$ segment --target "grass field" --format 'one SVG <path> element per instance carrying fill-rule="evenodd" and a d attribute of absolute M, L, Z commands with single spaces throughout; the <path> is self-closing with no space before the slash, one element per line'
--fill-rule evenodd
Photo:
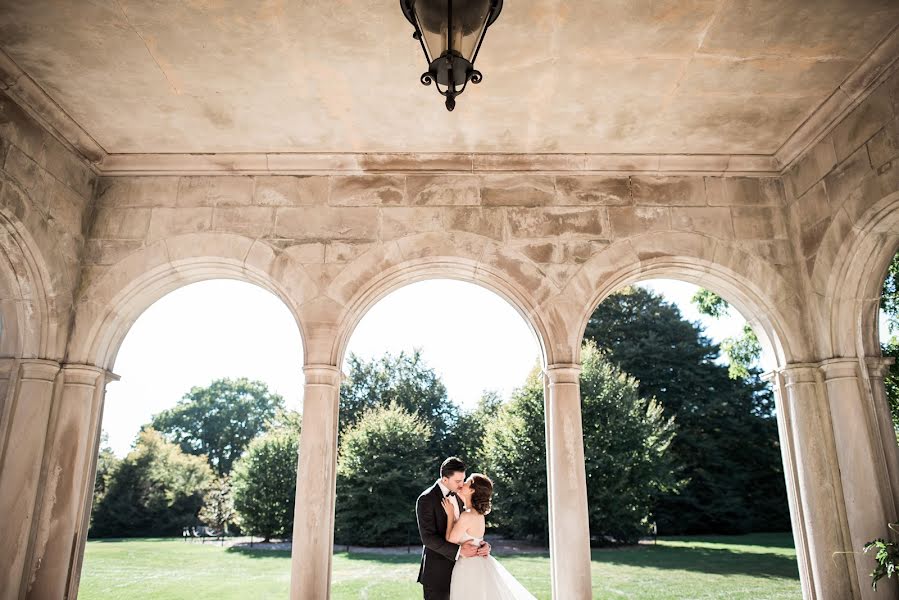
<path fill-rule="evenodd" d="M 801 597 L 797 567 L 791 538 L 789 533 L 659 539 L 658 544 L 592 551 L 593 598 L 602 599 L 721 599 L 793 599 Z M 141 539 L 116 541 L 88 541 L 79 597 L 83 600 L 168 599 L 211 600 L 288 598 L 289 560 L 288 552 L 252 551 L 163 539 Z M 365 599 L 421 599 L 420 587 L 415 583 L 418 555 L 383 555 L 339 552 L 334 555 L 332 594 L 334 600 Z M 549 599 L 549 562 L 547 554 L 498 555 L 503 565 L 540 599 Z"/>

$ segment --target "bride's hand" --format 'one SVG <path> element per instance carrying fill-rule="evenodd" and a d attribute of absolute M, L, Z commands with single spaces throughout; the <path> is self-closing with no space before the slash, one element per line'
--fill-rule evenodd
<path fill-rule="evenodd" d="M 446 513 L 448 518 L 452 520 L 455 516 L 454 508 L 452 502 L 449 498 L 444 498 L 442 501 L 443 508 Z"/>

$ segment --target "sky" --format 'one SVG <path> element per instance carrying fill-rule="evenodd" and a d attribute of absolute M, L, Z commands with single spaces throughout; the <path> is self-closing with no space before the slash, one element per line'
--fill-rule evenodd
<path fill-rule="evenodd" d="M 167 295 L 148 308 L 132 326 L 119 351 L 113 371 L 122 379 L 108 384 L 102 426 L 116 455 L 125 456 L 141 426 L 157 413 L 176 404 L 193 386 L 204 386 L 221 377 L 245 377 L 264 381 L 270 389 L 283 396 L 289 407 L 301 410 L 302 386 L 302 345 L 299 330 L 287 307 L 273 294 L 252 284 L 229 280 L 216 280 L 190 284 Z M 506 300 L 479 285 L 451 280 L 431 280 L 405 286 L 385 297 L 362 318 L 351 338 L 347 350 L 369 360 L 387 352 L 396 353 L 421 348 L 426 362 L 440 374 L 451 399 L 464 407 L 474 406 L 484 390 L 496 390 L 504 397 L 522 383 L 539 358 L 538 342 L 527 323 Z M 714 341 L 741 334 L 744 320 L 732 307 L 727 318 L 711 319 L 697 313 L 690 300 L 697 287 L 674 280 L 652 280 L 641 283 L 678 305 L 686 319 L 700 322 Z M 774 366 L 767 356 L 760 361 L 763 369 Z"/>

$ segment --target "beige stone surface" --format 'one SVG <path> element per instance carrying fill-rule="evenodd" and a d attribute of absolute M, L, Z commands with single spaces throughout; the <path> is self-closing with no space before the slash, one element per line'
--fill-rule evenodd
<path fill-rule="evenodd" d="M 398 7 L 366 0 L 347 10 L 331 10 L 326 2 L 301 2 L 254 6 L 237 3 L 125 2 L 75 5 L 56 0 L 6 1 L 0 5 L 1 48 L 108 152 L 444 152 L 773 153 L 899 21 L 899 8 L 889 0 L 830 0 L 824 8 L 809 0 L 742 5 L 716 0 L 698 0 L 637 4 L 619 1 L 562 6 L 551 0 L 534 0 L 506 5 L 486 41 L 477 64 L 485 75 L 483 83 L 466 91 L 455 114 L 447 114 L 434 90 L 418 83 L 425 62 Z M 463 133 L 456 128 L 461 118 L 468 124 Z"/>
<path fill-rule="evenodd" d="M 98 3 L 76 7 L 51 0 L 0 4 L 0 107 L 0 393 L 0 499 L 7 529 L 0 538 L 0 598 L 20 598 L 31 581 L 35 597 L 77 592 L 103 389 L 124 336 L 142 311 L 168 292 L 195 281 L 226 277 L 257 284 L 282 298 L 303 333 L 308 425 L 299 459 L 300 478 L 317 493 L 297 519 L 291 598 L 320 600 L 328 595 L 333 517 L 338 370 L 354 327 L 370 307 L 393 290 L 422 279 L 451 278 L 474 282 L 499 294 L 519 311 L 537 335 L 550 388 L 548 417 L 553 583 L 555 597 L 587 598 L 591 589 L 576 374 L 583 328 L 597 303 L 624 285 L 651 278 L 676 278 L 715 290 L 745 316 L 775 360 L 779 429 L 803 590 L 806 598 L 868 598 L 866 562 L 849 557 L 863 539 L 886 535 L 885 524 L 899 519 L 899 455 L 885 411 L 876 322 L 880 284 L 899 243 L 899 78 L 889 57 L 899 6 L 885 0 L 769 3 L 753 0 L 743 6 L 715 0 L 643 4 L 612 2 L 559 5 L 543 0 L 507 5 L 478 63 L 486 77 L 448 116 L 431 90 L 416 87 L 421 64 L 399 11 L 362 3 L 343 13 L 312 4 Z M 37 84 L 76 121 L 64 130 L 49 127 Z M 97 159 L 96 143 L 110 152 L 139 152 Z M 823 101 L 834 113 L 811 113 Z M 366 52 L 375 39 L 384 53 Z"/>

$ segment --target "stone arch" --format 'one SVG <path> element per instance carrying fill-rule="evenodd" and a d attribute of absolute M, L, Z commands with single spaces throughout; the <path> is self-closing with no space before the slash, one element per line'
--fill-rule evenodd
<path fill-rule="evenodd" d="M 663 233 L 642 235 L 615 243 L 590 259 L 568 285 L 562 296 L 569 298 L 588 298 L 587 304 L 565 300 L 577 325 L 572 329 L 577 337 L 569 342 L 579 351 L 590 315 L 605 298 L 624 286 L 653 278 L 671 278 L 699 285 L 720 294 L 740 312 L 754 329 L 764 349 L 773 356 L 779 367 L 803 359 L 809 350 L 804 349 L 797 293 L 780 274 L 763 261 L 732 245 L 697 234 L 681 233 Z"/>
<path fill-rule="evenodd" d="M 61 354 L 55 344 L 59 334 L 58 327 L 59 320 L 53 313 L 55 296 L 49 271 L 37 246 L 27 231 L 16 218 L 5 210 L 0 210 L 0 328 L 0 357 L 31 358 L 58 358 Z"/>
<path fill-rule="evenodd" d="M 336 338 L 331 353 L 332 364 L 341 365 L 349 340 L 357 325 L 370 308 L 391 292 L 411 283 L 436 278 L 460 280 L 482 286 L 503 298 L 521 315 L 536 337 L 544 364 L 553 364 L 552 333 L 541 311 L 541 300 L 558 291 L 529 259 L 486 238 L 473 234 L 451 233 L 428 233 L 410 236 L 382 246 L 360 257 L 333 281 L 330 296 L 343 299 L 341 315 L 338 321 Z"/>
<path fill-rule="evenodd" d="M 823 315 L 820 341 L 825 357 L 871 357 L 880 355 L 878 315 L 882 285 L 890 262 L 899 248 L 899 192 L 894 192 L 874 203 L 853 222 L 844 208 L 839 210 L 823 241 L 812 275 L 813 290 L 822 298 L 821 314 Z"/>
<path fill-rule="evenodd" d="M 131 326 L 140 314 L 155 301 L 174 290 L 188 284 L 211 279 L 234 279 L 258 285 L 279 297 L 293 313 L 305 347 L 304 329 L 299 316 L 299 305 L 317 294 L 317 286 L 288 252 L 279 251 L 261 241 L 234 234 L 216 233 L 192 233 L 165 239 L 143 248 L 108 268 L 94 279 L 85 281 L 76 305 L 75 320 L 68 356 L 70 362 L 96 365 L 111 371 L 121 343 Z"/>

